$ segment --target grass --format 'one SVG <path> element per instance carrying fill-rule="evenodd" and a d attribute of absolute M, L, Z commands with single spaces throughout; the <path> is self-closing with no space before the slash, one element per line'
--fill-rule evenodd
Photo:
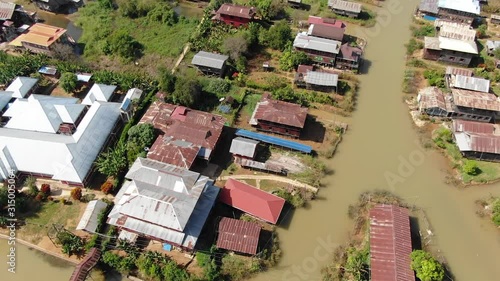
<path fill-rule="evenodd" d="M 243 102 L 244 102 L 243 110 L 248 114 L 251 115 L 253 112 L 258 102 L 261 100 L 262 96 L 261 94 L 247 94 Z"/>
<path fill-rule="evenodd" d="M 52 227 L 52 224 L 58 224 L 63 225 L 70 230 L 74 230 L 78 222 L 79 218 L 80 208 L 82 203 L 77 202 L 73 202 L 70 204 L 63 204 L 57 201 L 49 202 L 43 203 L 39 211 L 26 217 L 26 225 L 19 229 L 18 234 L 20 237 L 36 244 L 46 235 L 49 227 Z"/>
<path fill-rule="evenodd" d="M 271 192 L 281 188 L 281 185 L 284 183 L 275 182 L 277 181 L 267 180 L 260 180 L 260 189 L 267 192 Z"/>

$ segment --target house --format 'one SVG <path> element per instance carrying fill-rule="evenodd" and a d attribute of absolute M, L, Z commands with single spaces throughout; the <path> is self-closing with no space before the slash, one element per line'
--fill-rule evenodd
<path fill-rule="evenodd" d="M 472 23 L 474 19 L 480 15 L 480 4 L 478 0 L 438 0 L 438 17 L 441 19 L 448 19 L 457 22 L 461 22 Z"/>
<path fill-rule="evenodd" d="M 13 170 L 17 173 L 42 177 L 58 180 L 66 184 L 82 186 L 88 181 L 96 158 L 113 137 L 119 124 L 120 116 L 120 103 L 101 102 L 97 101 L 88 107 L 78 103 L 78 98 L 67 98 L 33 94 L 26 98 L 18 98 L 8 104 L 3 102 L 3 110 L 0 132 L 0 179 L 7 179 L 9 170 Z"/>
<path fill-rule="evenodd" d="M 20 48 L 28 50 L 34 53 L 40 53 L 48 55 L 52 55 L 54 50 L 59 45 L 68 45 L 72 46 L 75 42 L 67 33 L 66 29 L 61 28 L 48 25 L 40 23 L 36 23 L 30 27 L 27 31 L 19 36 L 9 43 L 9 46 L 16 48 Z"/>
<path fill-rule="evenodd" d="M 440 0 L 421 0 L 421 1 L 418 7 L 418 12 L 424 16 L 426 16 L 437 17 L 438 15 L 439 10 L 438 7 L 438 1 Z"/>
<path fill-rule="evenodd" d="M 121 109 L 122 113 L 126 116 L 126 120 L 130 119 L 135 107 L 135 104 L 138 103 L 142 96 L 143 92 L 142 90 L 135 88 L 133 88 L 128 90 L 125 96 L 122 101 L 120 109 Z"/>
<path fill-rule="evenodd" d="M 475 159 L 485 161 L 492 161 L 496 162 L 500 161 L 500 131 L 497 124 L 484 123 L 460 120 L 453 120 L 453 136 L 458 148 L 463 156 L 470 159 Z"/>
<path fill-rule="evenodd" d="M 308 35 L 307 32 L 302 32 L 297 34 L 294 40 L 293 45 L 294 49 L 305 52 L 309 58 L 316 62 L 323 64 L 334 66 L 336 57 L 339 53 L 341 44 L 341 42 L 336 40 L 326 39 Z"/>
<path fill-rule="evenodd" d="M 63 8 L 68 6 L 74 3 L 78 3 L 81 1 L 79 0 L 35 0 L 33 1 L 40 9 L 45 10 L 51 12 L 58 12 L 62 10 Z"/>
<path fill-rule="evenodd" d="M 337 19 L 329 18 L 325 18 L 309 15 L 307 23 L 308 23 L 308 25 L 314 24 L 325 25 L 333 27 L 341 28 L 345 30 L 346 26 L 347 25 L 343 22 Z"/>
<path fill-rule="evenodd" d="M 340 0 L 329 0 L 328 3 L 328 7 L 331 8 L 333 12 L 339 15 L 347 16 L 350 17 L 355 18 L 359 17 L 359 15 L 362 9 L 362 5 L 358 3 Z"/>
<path fill-rule="evenodd" d="M 360 66 L 362 61 L 362 57 L 363 51 L 362 49 L 356 46 L 352 46 L 348 43 L 343 43 L 345 44 L 341 45 L 339 55 L 337 54 L 335 67 L 340 69 L 344 69 L 351 70 L 355 72 L 359 71 Z"/>
<path fill-rule="evenodd" d="M 489 93 L 479 92 L 454 88 L 451 89 L 451 94 L 446 94 L 436 87 L 428 87 L 419 91 L 419 95 L 417 97 L 420 112 L 425 113 L 432 116 L 454 118 L 484 122 L 491 122 L 495 120 L 500 111 L 500 100 L 494 95 Z"/>
<path fill-rule="evenodd" d="M 310 90 L 315 90 L 319 91 L 328 92 L 336 91 L 338 82 L 338 75 L 331 73 L 308 70 L 304 73 L 297 73 L 296 78 L 296 85 L 300 87 L 304 87 Z"/>
<path fill-rule="evenodd" d="M 477 45 L 475 41 L 466 41 L 438 36 L 440 37 L 424 37 L 424 53 L 423 57 L 426 59 L 431 60 L 441 61 L 446 63 L 457 64 L 468 66 L 473 58 L 479 54 Z"/>
<path fill-rule="evenodd" d="M 299 138 L 302 130 L 304 128 L 308 109 L 297 104 L 290 103 L 271 99 L 268 94 L 264 94 L 260 102 L 258 102 L 252 115 L 249 124 L 256 127 L 257 130 L 290 136 L 292 137 Z"/>
<path fill-rule="evenodd" d="M 455 75 L 459 75 L 467 77 L 472 77 L 474 74 L 473 70 L 469 69 L 453 67 L 454 66 L 447 66 L 445 72 L 445 77 L 448 78 L 454 77 Z"/>
<path fill-rule="evenodd" d="M 433 22 L 437 32 L 437 35 L 442 37 L 464 41 L 475 41 L 476 37 L 476 30 L 473 29 L 470 24 L 461 23 L 453 22 L 446 20 L 437 19 Z"/>
<path fill-rule="evenodd" d="M 486 43 L 486 48 L 488 55 L 493 56 L 494 56 L 495 50 L 498 50 L 496 49 L 500 48 L 500 41 L 487 40 Z"/>
<path fill-rule="evenodd" d="M 102 212 L 105 211 L 108 205 L 104 201 L 98 200 L 93 200 L 88 203 L 84 212 L 75 230 L 81 230 L 85 231 L 89 233 L 95 233 L 97 229 L 99 222 L 99 218 Z"/>
<path fill-rule="evenodd" d="M 223 3 L 220 7 L 215 13 L 211 20 L 217 21 L 221 21 L 228 25 L 236 27 L 245 26 L 254 19 L 256 14 L 256 10 L 254 7 L 250 7 L 228 3 Z"/>
<path fill-rule="evenodd" d="M 203 51 L 201 51 L 194 55 L 191 63 L 197 67 L 203 73 L 211 75 L 215 75 L 219 77 L 223 77 L 227 66 L 226 64 L 229 57 L 225 55 L 216 54 Z"/>
<path fill-rule="evenodd" d="M 257 218 L 273 224 L 276 224 L 279 218 L 285 203 L 284 199 L 251 186 L 242 182 L 229 178 L 220 192 L 219 200 L 225 204 L 249 214 Z"/>
<path fill-rule="evenodd" d="M 451 96 L 446 95 L 437 87 L 427 87 L 420 90 L 417 97 L 418 104 L 420 112 L 431 116 L 444 117 L 450 117 L 449 113 L 453 112 L 451 101 Z"/>
<path fill-rule="evenodd" d="M 321 24 L 310 24 L 307 33 L 308 36 L 313 36 L 321 38 L 334 40 L 338 41 L 342 41 L 344 36 L 345 28 L 342 28 L 331 25 Z"/>
<path fill-rule="evenodd" d="M 253 255 L 257 254 L 258 243 L 261 230 L 261 226 L 254 222 L 250 222 L 224 217 L 220 220 L 218 227 L 218 234 L 216 244 L 217 248 L 233 251 L 245 254 Z"/>
<path fill-rule="evenodd" d="M 38 80 L 37 78 L 18 76 L 11 83 L 5 90 L 7 92 L 12 92 L 12 97 L 15 98 L 23 98 L 27 97 L 35 91 Z"/>
<path fill-rule="evenodd" d="M 221 136 L 226 119 L 221 116 L 159 101 L 155 101 L 148 109 L 142 118 L 138 123 L 151 123 L 160 135 L 149 150 L 147 157 L 158 161 L 186 168 L 190 168 L 194 161 L 197 157 L 209 161 Z"/>
<path fill-rule="evenodd" d="M 232 140 L 229 152 L 234 155 L 236 157 L 242 157 L 252 159 L 254 158 L 257 150 L 257 148 L 260 142 L 256 140 L 249 139 L 241 137 L 237 137 Z"/>
<path fill-rule="evenodd" d="M 490 22 L 491 24 L 495 24 L 496 25 L 500 23 L 500 15 L 492 14 L 490 18 Z"/>
<path fill-rule="evenodd" d="M 370 280 L 375 281 L 415 281 L 415 274 L 411 267 L 412 240 L 411 236 L 410 219 L 408 209 L 393 205 L 379 204 L 370 209 L 369 213 L 370 223 L 370 235 L 369 239 L 370 251 Z"/>
<path fill-rule="evenodd" d="M 117 87 L 113 85 L 98 84 L 94 84 L 88 92 L 87 94 L 82 101 L 82 104 L 86 105 L 90 105 L 94 103 L 95 101 L 106 102 L 110 100 L 113 94 Z"/>
<path fill-rule="evenodd" d="M 125 176 L 126 180 L 115 197 L 114 206 L 108 216 L 107 223 L 115 226 L 122 230 L 177 247 L 183 250 L 190 251 L 194 250 L 201 232 L 210 213 L 220 189 L 212 185 L 213 182 L 206 177 L 183 168 L 149 159 L 138 157 Z"/>
<path fill-rule="evenodd" d="M 488 93 L 490 86 L 490 80 L 478 77 L 471 77 L 458 74 L 456 75 L 451 75 L 448 81 L 448 85 L 450 88 L 454 88 L 467 90 Z"/>

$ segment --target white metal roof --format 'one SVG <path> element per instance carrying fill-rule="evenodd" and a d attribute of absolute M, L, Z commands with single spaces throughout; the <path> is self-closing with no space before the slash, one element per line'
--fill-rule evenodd
<path fill-rule="evenodd" d="M 14 81 L 6 88 L 6 92 L 7 91 L 13 92 L 13 97 L 18 98 L 24 98 L 31 89 L 35 86 L 39 79 L 27 77 L 23 77 L 19 76 L 21 77 L 16 77 Z"/>
<path fill-rule="evenodd" d="M 456 75 L 451 79 L 450 83 L 450 87 L 458 88 L 463 89 L 474 91 L 489 93 L 490 84 L 490 81 L 486 79 L 478 77 L 471 77 L 460 75 Z"/>
<path fill-rule="evenodd" d="M 109 100 L 116 88 L 116 86 L 100 84 L 94 84 L 85 97 L 82 102 L 82 104 L 89 105 L 90 105 L 96 101 L 100 101 L 105 102 L 109 101 Z"/>
<path fill-rule="evenodd" d="M 329 86 L 336 87 L 338 82 L 338 75 L 336 74 L 322 72 L 312 71 L 307 71 L 306 75 L 305 75 L 304 79 L 306 83 L 315 85 L 324 86 Z"/>
<path fill-rule="evenodd" d="M 230 148 L 230 153 L 239 155 L 252 158 L 254 157 L 256 148 L 259 143 L 259 141 L 249 139 L 241 137 L 237 137 L 232 140 L 232 142 Z"/>
<path fill-rule="evenodd" d="M 191 63 L 194 65 L 204 66 L 213 68 L 220 69 L 222 68 L 229 57 L 225 55 L 223 55 L 202 51 L 201 51 L 194 55 L 194 56 Z"/>
<path fill-rule="evenodd" d="M 92 200 L 87 205 L 83 215 L 82 216 L 78 225 L 75 230 L 84 230 L 93 233 L 95 232 L 98 225 L 98 218 L 101 212 L 107 207 L 106 203 L 100 200 Z"/>
<path fill-rule="evenodd" d="M 10 101 L 12 99 L 13 93 L 14 92 L 0 91 L 0 110 L 4 109 Z"/>
<path fill-rule="evenodd" d="M 465 53 L 478 54 L 478 50 L 477 45 L 475 41 L 463 41 L 461 40 L 442 37 L 440 35 L 439 40 L 439 47 L 442 49 L 463 52 Z"/>
<path fill-rule="evenodd" d="M 338 54 L 340 49 L 341 42 L 334 40 L 326 39 L 313 36 L 308 36 L 306 32 L 298 33 L 292 45 L 297 48 L 307 49 L 320 51 L 334 54 Z"/>
<path fill-rule="evenodd" d="M 453 10 L 465 12 L 477 15 L 481 14 L 480 13 L 480 4 L 478 0 L 439 0 L 438 3 L 438 7 Z"/>
<path fill-rule="evenodd" d="M 0 128 L 0 147 L 5 149 L 0 152 L 0 157 L 10 159 L 11 163 L 5 165 L 20 171 L 50 175 L 52 179 L 80 183 L 85 179 L 98 154 L 120 116 L 119 103 L 106 103 L 96 102 L 89 109 L 76 129 L 74 135 L 66 135 L 36 131 L 7 128 Z M 6 178 L 6 174 L 0 171 L 0 178 Z"/>

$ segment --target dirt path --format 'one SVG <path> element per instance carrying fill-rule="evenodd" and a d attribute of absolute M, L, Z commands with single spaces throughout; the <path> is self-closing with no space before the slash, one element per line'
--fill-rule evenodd
<path fill-rule="evenodd" d="M 180 64 L 184 58 L 185 54 L 186 55 L 190 48 L 190 43 L 187 43 L 184 47 L 183 51 L 177 61 L 172 69 L 172 74 L 174 74 L 177 68 Z"/>
<path fill-rule="evenodd" d="M 53 252 L 31 243 L 21 239 L 17 238 L 15 239 L 16 243 L 20 243 L 26 246 L 42 252 L 49 255 L 59 258 L 72 263 L 74 264 L 78 264 L 79 262 L 78 260 L 72 259 L 65 256 L 64 255 Z M 4 239 L 8 239 L 9 237 L 3 234 L 0 234 L 0 238 Z"/>
<path fill-rule="evenodd" d="M 218 178 L 218 180 L 228 180 L 229 178 L 238 179 L 253 179 L 257 181 L 257 184 L 259 188 L 260 186 L 260 180 L 269 180 L 282 182 L 290 184 L 299 187 L 307 189 L 317 194 L 318 188 L 315 187 L 310 185 L 298 182 L 298 181 L 287 178 L 282 177 L 273 175 L 232 175 L 230 176 L 226 176 Z"/>

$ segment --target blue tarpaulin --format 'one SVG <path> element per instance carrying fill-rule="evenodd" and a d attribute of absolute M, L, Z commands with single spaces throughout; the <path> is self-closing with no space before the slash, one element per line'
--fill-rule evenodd
<path fill-rule="evenodd" d="M 239 136 L 248 138 L 264 142 L 270 144 L 299 151 L 305 153 L 312 153 L 312 147 L 310 146 L 276 137 L 271 136 L 253 132 L 241 129 L 236 130 L 236 135 Z"/>
<path fill-rule="evenodd" d="M 425 20 L 434 21 L 438 18 L 431 16 L 426 15 L 423 17 Z"/>
<path fill-rule="evenodd" d="M 163 245 L 163 250 L 170 251 L 172 250 L 172 245 L 165 243 Z"/>

